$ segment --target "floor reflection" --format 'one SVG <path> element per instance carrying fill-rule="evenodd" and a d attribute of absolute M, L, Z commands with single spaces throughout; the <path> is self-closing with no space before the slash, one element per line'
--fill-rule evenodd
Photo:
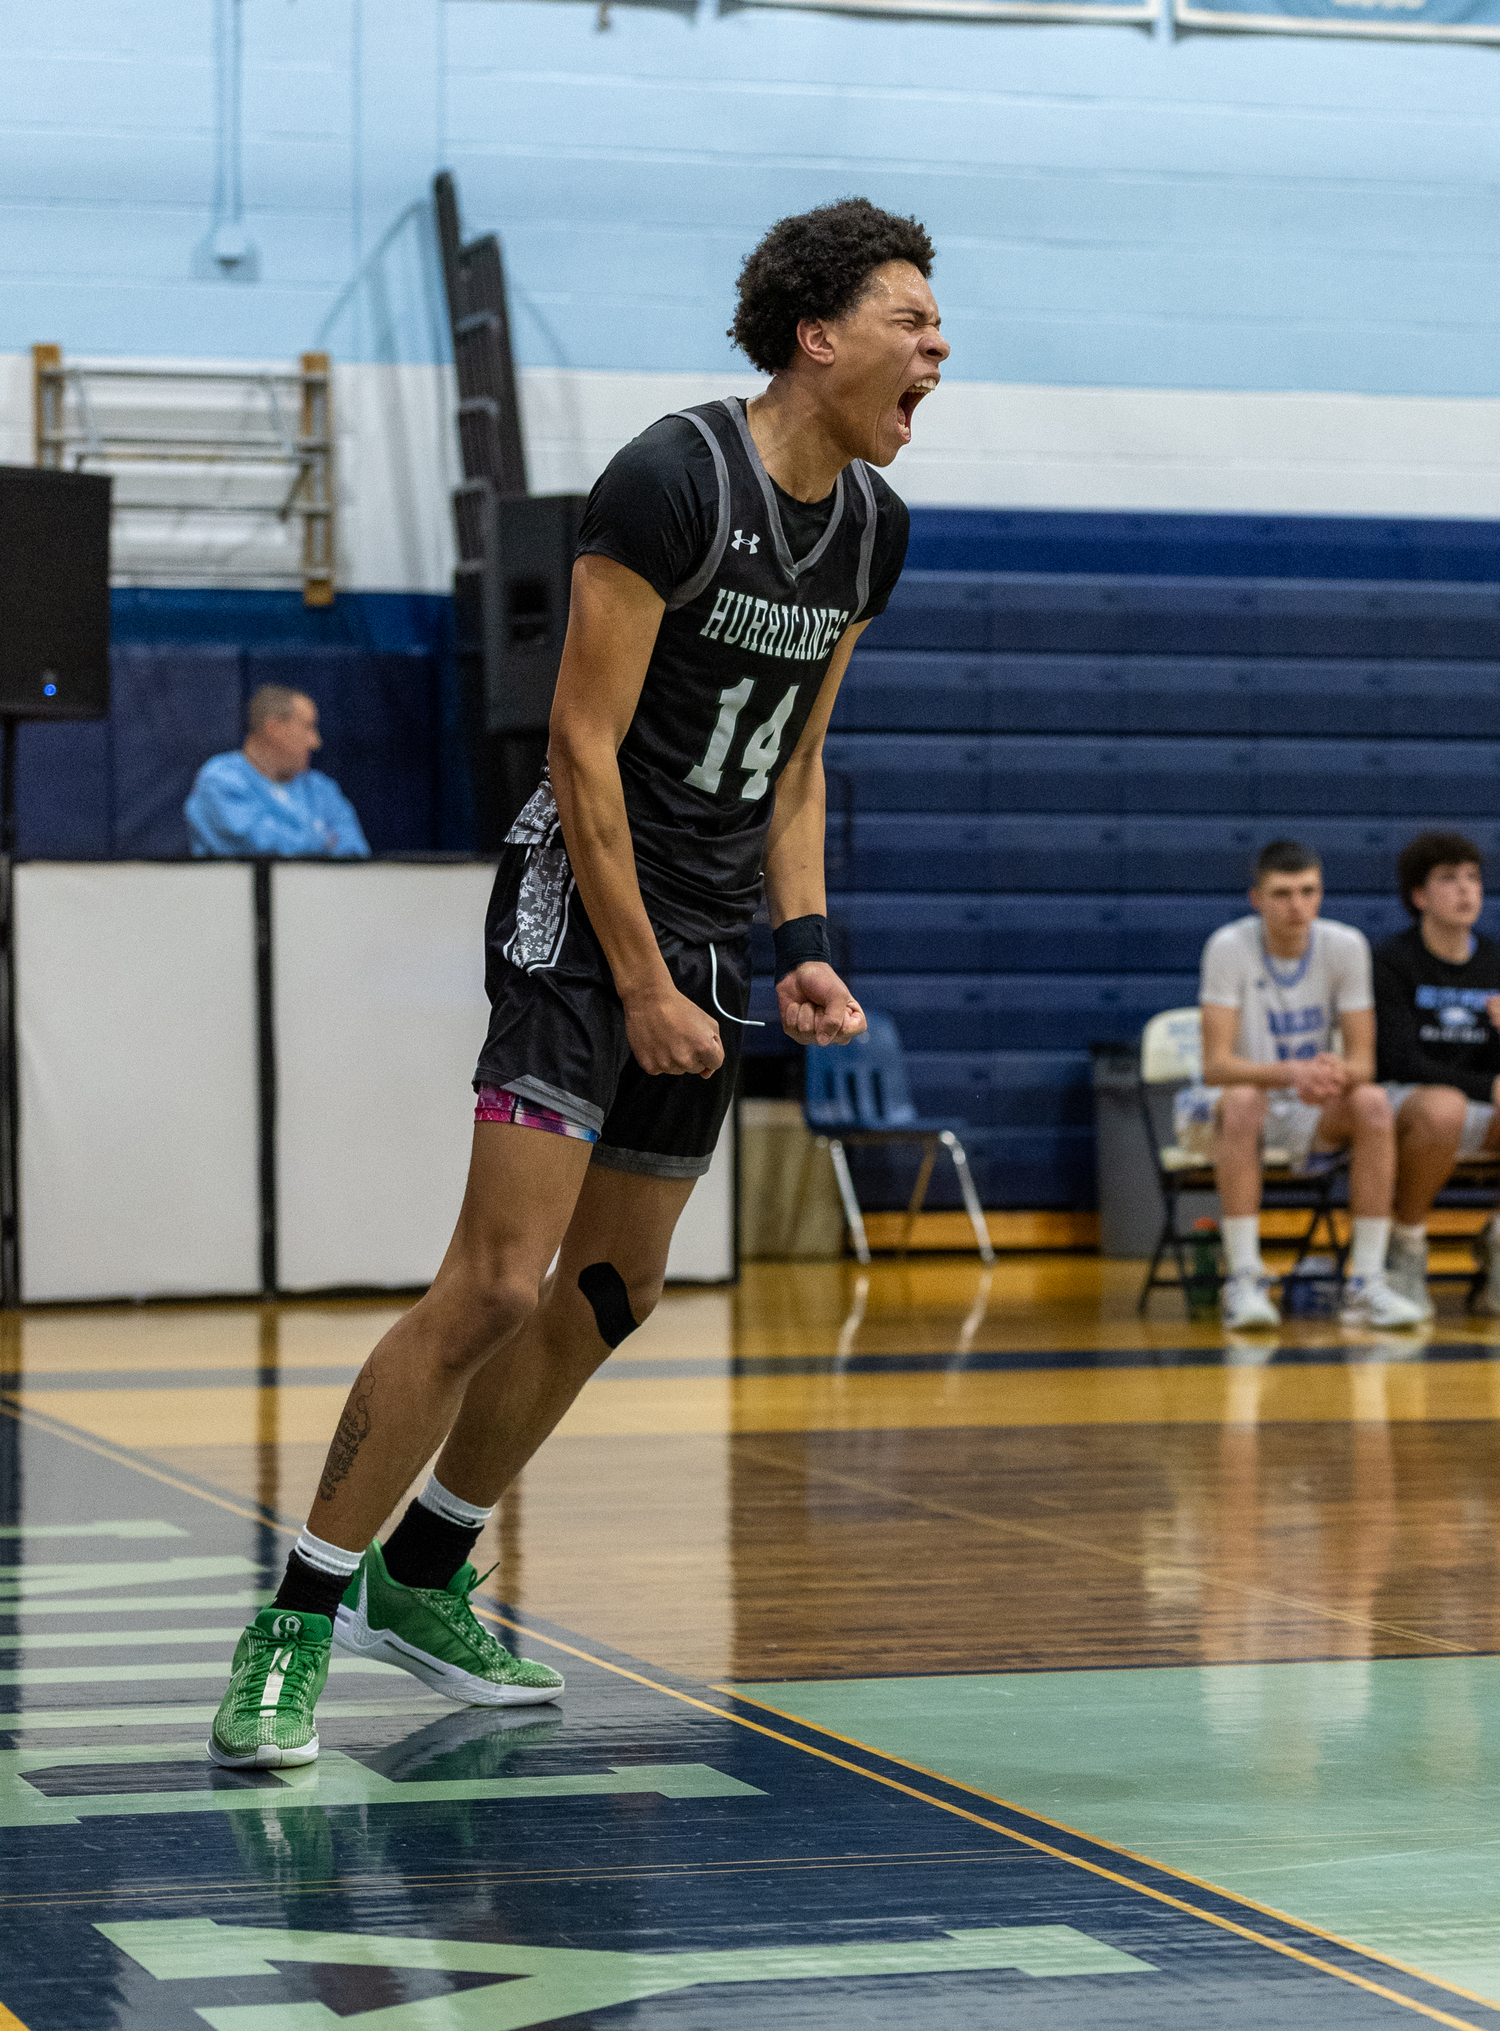
<path fill-rule="evenodd" d="M 1278 1656 L 1394 1654 L 1490 1641 L 1496 1510 L 1489 1430 L 1500 1410 L 1500 1326 L 1464 1317 L 1452 1293 L 1422 1334 L 1347 1333 L 1335 1320 L 1296 1320 L 1272 1335 L 1229 1335 L 1160 1299 L 1161 1317 L 1136 1317 L 1139 1265 L 1065 1256 L 1009 1258 L 987 1271 L 971 1257 L 748 1266 L 738 1289 L 675 1292 L 602 1373 L 506 1501 L 476 1553 L 490 1597 L 699 1679 L 920 1668 L 962 1671 Z M 263 1588 L 306 1510 L 345 1383 L 393 1313 L 390 1304 L 306 1302 L 25 1315 L 0 1347 L 16 1402 L 240 1506 Z M 191 1589 L 216 1628 L 255 1590 L 228 1580 Z M 27 1483 L 19 1454 L 0 1481 L 14 1507 Z"/>

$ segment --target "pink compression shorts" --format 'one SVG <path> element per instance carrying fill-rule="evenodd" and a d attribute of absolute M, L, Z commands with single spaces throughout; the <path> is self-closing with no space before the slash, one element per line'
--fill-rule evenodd
<path fill-rule="evenodd" d="M 597 1132 L 569 1121 L 555 1111 L 507 1090 L 482 1085 L 477 1091 L 474 1122 L 500 1122 L 545 1131 L 592 1143 L 597 1142 Z"/>

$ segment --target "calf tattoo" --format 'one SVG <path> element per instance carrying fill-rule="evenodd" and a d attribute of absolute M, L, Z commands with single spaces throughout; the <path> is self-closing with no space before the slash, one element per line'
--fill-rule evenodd
<path fill-rule="evenodd" d="M 368 1364 L 357 1380 L 346 1403 L 328 1453 L 319 1485 L 319 1499 L 331 1502 L 339 1485 L 350 1471 L 361 1445 L 370 1432 L 370 1401 L 373 1390 L 373 1366 Z"/>

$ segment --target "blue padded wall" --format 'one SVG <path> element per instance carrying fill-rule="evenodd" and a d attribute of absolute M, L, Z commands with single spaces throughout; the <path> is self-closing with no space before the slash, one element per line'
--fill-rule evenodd
<path fill-rule="evenodd" d="M 263 683 L 286 684 L 305 691 L 317 703 L 325 746 L 313 764 L 335 775 L 359 814 L 374 852 L 425 850 L 438 844 L 439 764 L 437 674 L 433 657 L 420 651 L 375 652 L 345 646 L 286 650 L 251 648 L 245 653 L 247 695 Z"/>
<path fill-rule="evenodd" d="M 245 684 L 243 655 L 239 650 L 216 645 L 183 646 L 117 645 L 112 654 L 110 737 L 113 798 L 112 847 L 115 857 L 171 857 L 189 853 L 189 837 L 182 806 L 205 755 L 237 747 L 242 737 Z"/>
<path fill-rule="evenodd" d="M 418 595 L 342 595 L 331 609 L 308 610 L 296 594 L 152 591 L 116 591 L 112 604 L 111 713 L 107 722 L 24 726 L 18 750 L 18 846 L 22 857 L 75 858 L 177 857 L 190 851 L 182 807 L 198 768 L 211 755 L 240 745 L 246 699 L 263 682 L 291 684 L 318 704 L 325 745 L 316 762 L 351 796 L 375 853 L 461 848 L 469 844 L 468 807 L 449 643 L 448 600 Z"/>
<path fill-rule="evenodd" d="M 19 729 L 16 780 L 18 849 L 23 856 L 62 859 L 94 859 L 111 857 L 112 811 L 109 725 L 104 722 L 26 724 Z"/>

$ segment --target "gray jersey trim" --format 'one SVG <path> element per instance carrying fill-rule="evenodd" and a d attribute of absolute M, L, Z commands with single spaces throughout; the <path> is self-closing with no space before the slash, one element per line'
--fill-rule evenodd
<path fill-rule="evenodd" d="M 765 504 L 774 548 L 781 567 L 793 582 L 818 562 L 838 529 L 844 512 L 845 498 L 842 472 L 836 479 L 834 505 L 824 532 L 810 552 L 800 561 L 793 561 L 785 537 L 774 487 L 760 457 L 749 428 L 745 409 L 736 398 L 721 398 L 723 407 L 729 412 L 739 432 L 748 459 L 759 483 Z"/>
<path fill-rule="evenodd" d="M 719 569 L 728 540 L 731 511 L 731 491 L 727 465 L 722 448 L 713 432 L 701 417 L 690 410 L 673 413 L 694 424 L 705 440 L 713 458 L 718 487 L 718 515 L 716 532 L 704 562 L 699 569 L 666 603 L 667 611 L 675 611 L 689 604 L 705 590 Z"/>
<path fill-rule="evenodd" d="M 870 582 L 873 554 L 878 518 L 876 504 L 868 472 L 863 461 L 854 460 L 850 468 L 864 500 L 865 516 L 861 539 L 856 581 L 856 604 L 854 619 L 858 620 L 863 614 L 870 597 Z"/>

